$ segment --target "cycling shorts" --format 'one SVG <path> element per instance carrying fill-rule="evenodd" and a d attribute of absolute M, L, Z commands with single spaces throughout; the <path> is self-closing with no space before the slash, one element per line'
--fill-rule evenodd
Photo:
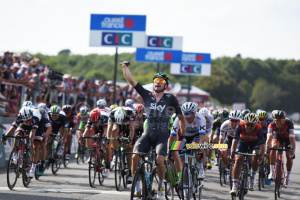
<path fill-rule="evenodd" d="M 251 154 L 253 151 L 254 150 L 259 150 L 258 144 L 258 140 L 254 142 L 247 142 L 240 138 L 238 144 L 237 148 L 237 152 L 246 153 L 248 153 L 250 152 Z M 249 152 L 248 151 L 248 147 L 249 148 Z"/>
<path fill-rule="evenodd" d="M 290 143 L 289 137 L 282 137 L 275 135 L 274 136 L 272 140 L 273 141 L 279 142 L 279 144 L 282 144 L 283 143 L 285 147 L 285 149 L 290 149 L 291 148 Z"/>

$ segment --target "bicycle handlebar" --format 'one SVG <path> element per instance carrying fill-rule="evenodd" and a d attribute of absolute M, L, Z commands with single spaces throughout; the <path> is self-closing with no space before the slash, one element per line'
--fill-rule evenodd
<path fill-rule="evenodd" d="M 5 138 L 20 138 L 20 139 L 24 138 L 28 138 L 29 140 L 29 136 L 21 136 L 18 135 L 14 136 L 5 136 Z"/>

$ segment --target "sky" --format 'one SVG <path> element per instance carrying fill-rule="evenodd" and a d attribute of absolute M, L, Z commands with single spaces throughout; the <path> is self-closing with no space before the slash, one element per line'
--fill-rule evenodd
<path fill-rule="evenodd" d="M 147 15 L 146 35 L 162 36 L 183 36 L 183 52 L 210 53 L 212 58 L 224 56 L 233 57 L 240 53 L 243 58 L 248 57 L 262 59 L 272 58 L 277 59 L 291 59 L 300 60 L 300 0 L 294 0 L 192 0 L 76 0 L 11 0 L 1 2 L 0 22 L 0 54 L 7 50 L 17 52 L 41 53 L 47 55 L 55 55 L 63 49 L 70 49 L 73 54 L 85 55 L 90 54 L 115 54 L 115 47 L 89 47 L 90 21 L 90 14 Z M 119 48 L 119 53 L 128 52 L 134 52 L 136 48 Z"/>

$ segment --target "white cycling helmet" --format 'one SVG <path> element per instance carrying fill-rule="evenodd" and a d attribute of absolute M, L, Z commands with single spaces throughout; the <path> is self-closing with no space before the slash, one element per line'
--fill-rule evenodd
<path fill-rule="evenodd" d="M 185 102 L 182 106 L 181 108 L 183 112 L 191 112 L 191 113 L 195 111 L 197 109 L 196 105 L 192 102 Z"/>
<path fill-rule="evenodd" d="M 47 105 L 45 103 L 41 103 L 38 105 L 38 109 L 42 109 L 46 111 L 48 110 Z"/>
<path fill-rule="evenodd" d="M 209 113 L 209 111 L 206 107 L 202 107 L 199 111 L 199 113 L 203 115 L 205 117 L 207 117 Z"/>
<path fill-rule="evenodd" d="M 96 102 L 98 103 L 96 103 L 98 107 L 103 108 L 106 106 L 106 102 L 105 99 L 101 99 Z"/>
<path fill-rule="evenodd" d="M 31 108 L 27 107 L 22 107 L 20 111 L 19 112 L 20 116 L 22 120 L 28 120 L 32 119 L 32 115 L 33 116 Z"/>
<path fill-rule="evenodd" d="M 82 115 L 86 115 L 88 111 L 88 107 L 87 106 L 83 106 L 80 108 L 80 112 Z"/>
<path fill-rule="evenodd" d="M 231 111 L 229 115 L 229 119 L 231 119 L 240 120 L 242 116 L 241 112 L 238 110 L 234 110 L 232 111 Z"/>
<path fill-rule="evenodd" d="M 123 122 L 125 117 L 125 113 L 123 109 L 119 107 L 115 109 L 114 118 L 115 118 L 115 122 L 118 124 L 124 123 Z"/>
<path fill-rule="evenodd" d="M 133 105 L 134 103 L 132 99 L 127 99 L 125 102 L 125 106 L 128 106 L 133 107 Z"/>
<path fill-rule="evenodd" d="M 30 101 L 25 101 L 22 105 L 22 107 L 33 107 L 33 103 Z"/>

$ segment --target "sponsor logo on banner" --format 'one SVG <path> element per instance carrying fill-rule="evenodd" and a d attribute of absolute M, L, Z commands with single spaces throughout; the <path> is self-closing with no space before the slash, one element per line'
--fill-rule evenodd
<path fill-rule="evenodd" d="M 188 62 L 192 63 L 201 62 L 203 60 L 203 56 L 200 54 L 182 54 L 182 62 L 184 62 L 188 63 Z"/>
<path fill-rule="evenodd" d="M 173 57 L 172 53 L 161 51 L 148 51 L 146 55 L 145 53 L 145 59 L 149 61 L 162 61 L 166 60 L 167 61 L 171 61 Z"/>
<path fill-rule="evenodd" d="M 129 29 L 133 27 L 135 23 L 133 19 L 129 18 L 125 19 L 124 17 L 105 17 L 101 22 L 101 26 L 102 28 L 115 29 L 124 29 L 124 27 L 128 28 Z"/>
<path fill-rule="evenodd" d="M 111 45 L 128 46 L 132 46 L 132 42 L 133 36 L 132 38 L 132 33 L 110 32 L 103 32 L 102 35 L 102 45 L 107 45 L 107 46 Z"/>
<path fill-rule="evenodd" d="M 202 69 L 201 65 L 188 65 L 182 64 L 180 68 L 180 73 L 184 73 L 197 74 L 201 74 L 201 69 Z"/>
<path fill-rule="evenodd" d="M 161 37 L 149 36 L 148 39 L 148 47 L 157 47 L 168 48 L 172 48 L 173 40 L 173 38 L 171 37 Z"/>

